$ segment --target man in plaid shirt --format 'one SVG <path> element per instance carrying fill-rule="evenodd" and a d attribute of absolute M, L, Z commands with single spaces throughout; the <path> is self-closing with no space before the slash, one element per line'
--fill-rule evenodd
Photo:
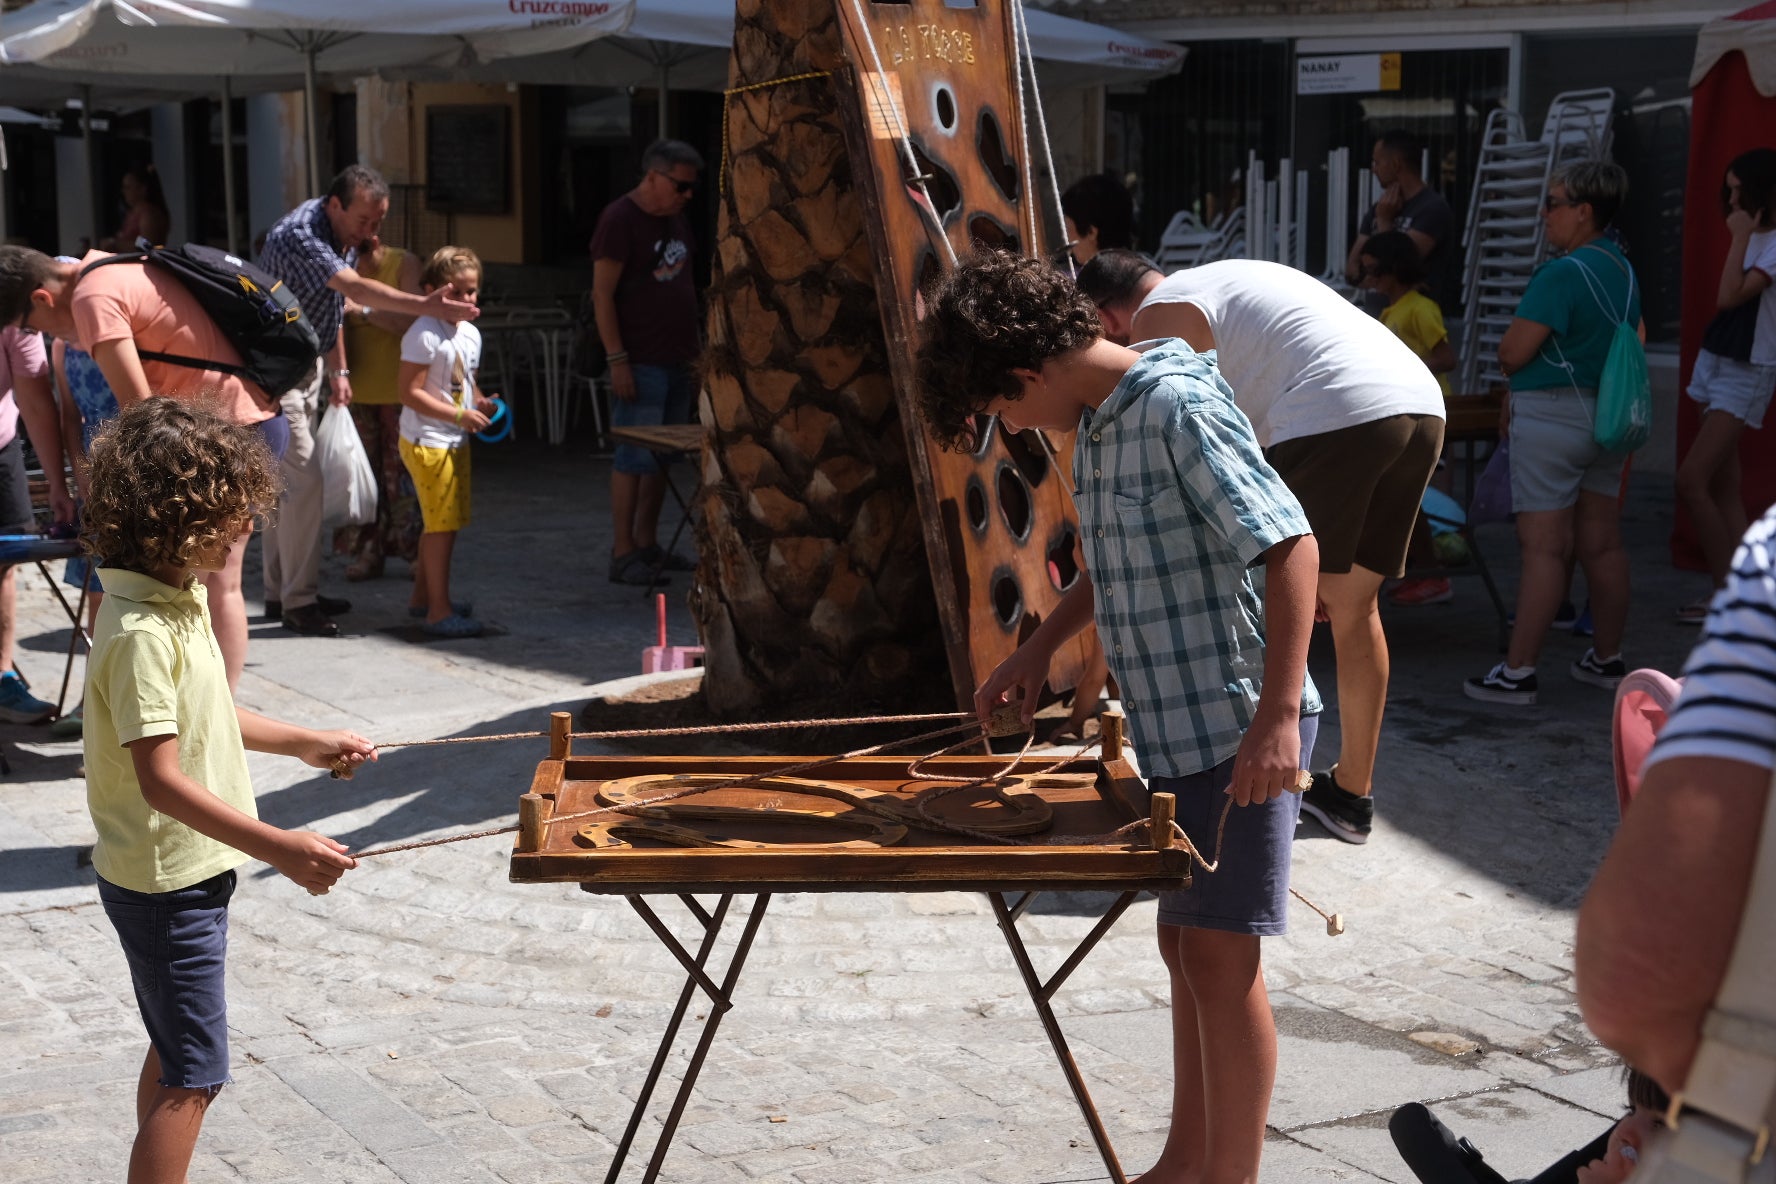
<path fill-rule="evenodd" d="M 371 245 L 389 208 L 389 186 L 373 168 L 353 164 L 337 175 L 324 196 L 306 201 L 277 222 L 268 233 L 259 261 L 263 269 L 287 285 L 314 327 L 323 352 L 310 381 L 291 390 L 280 399 L 280 409 L 290 425 L 290 440 L 280 463 L 284 484 L 277 512 L 264 528 L 264 579 L 266 615 L 305 635 L 336 636 L 339 630 L 331 615 L 349 610 L 350 602 L 318 595 L 318 575 L 322 545 L 322 476 L 314 462 L 313 428 L 318 422 L 323 390 L 336 408 L 349 404 L 352 395 L 341 327 L 348 299 L 372 322 L 399 335 L 419 316 L 434 316 L 451 323 L 479 315 L 476 304 L 455 299 L 449 284 L 426 295 L 404 292 L 355 271 L 359 248 Z"/>
<path fill-rule="evenodd" d="M 1174 340 L 1141 355 L 1104 339 L 1097 309 L 1067 278 L 1038 260 L 987 252 L 964 264 L 929 295 L 919 356 L 920 401 L 931 432 L 946 449 L 973 449 L 978 415 L 997 415 L 1003 430 L 1077 431 L 1073 471 L 1087 568 L 1047 621 L 980 686 L 975 705 L 983 717 L 1003 700 L 1020 698 L 1028 721 L 1057 648 L 1095 619 L 1128 714 L 1132 745 L 1152 790 L 1176 795 L 1179 822 L 1208 859 L 1217 858 L 1216 829 L 1227 799 L 1233 800 L 1215 874 L 1198 871 L 1190 888 L 1160 895 L 1159 944 L 1171 978 L 1175 1073 L 1170 1132 L 1163 1153 L 1142 1184 L 1178 1184 L 1194 1180 L 1256 1181 L 1276 1063 L 1275 1027 L 1261 973 L 1259 938 L 1286 930 L 1290 850 L 1321 704 L 1306 671 L 1319 553 L 1301 506 L 1269 465 L 1213 360 Z"/>

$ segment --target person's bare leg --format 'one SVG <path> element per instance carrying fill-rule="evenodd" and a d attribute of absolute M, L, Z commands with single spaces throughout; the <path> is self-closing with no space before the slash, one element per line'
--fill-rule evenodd
<path fill-rule="evenodd" d="M 665 479 L 663 473 L 656 471 L 640 478 L 637 498 L 633 513 L 632 536 L 635 548 L 646 549 L 657 545 L 658 525 L 665 497 Z"/>
<path fill-rule="evenodd" d="M 156 1048 L 150 1043 L 144 1059 L 138 1082 L 136 1102 L 138 1128 L 146 1121 L 151 1105 L 158 1090 L 161 1067 Z"/>
<path fill-rule="evenodd" d="M 1567 592 L 1573 546 L 1574 508 L 1551 511 L 1523 511 L 1517 515 L 1517 529 L 1522 560 L 1515 619 L 1506 658 L 1507 665 L 1516 668 L 1535 666 L 1547 632 Z M 1598 611 L 1594 603 L 1594 621 Z"/>
<path fill-rule="evenodd" d="M 1594 630 L 1593 647 L 1600 658 L 1614 658 L 1621 653 L 1629 607 L 1630 591 L 1629 561 L 1620 536 L 1620 506 L 1615 496 L 1581 491 L 1577 507 L 1574 533 L 1577 556 L 1585 574 L 1591 602 Z"/>
<path fill-rule="evenodd" d="M 1180 930 L 1181 963 L 1194 1000 L 1198 1025 L 1206 1142 L 1200 1180 L 1205 1184 L 1256 1184 L 1276 1071 L 1277 1045 L 1275 1025 L 1261 971 L 1261 940 L 1258 936 L 1200 929 Z"/>
<path fill-rule="evenodd" d="M 16 567 L 7 565 L 0 573 L 0 673 L 14 670 L 16 635 Z"/>
<path fill-rule="evenodd" d="M 611 495 L 613 522 L 613 558 L 620 558 L 636 550 L 638 545 L 635 533 L 637 507 L 641 493 L 642 479 L 640 475 L 613 470 L 611 477 Z"/>
<path fill-rule="evenodd" d="M 249 530 L 230 547 L 226 564 L 221 569 L 196 573 L 207 590 L 209 611 L 213 630 L 224 661 L 227 680 L 231 693 L 237 689 L 247 654 L 249 637 L 247 610 L 242 587 L 242 570 L 246 546 L 251 534 Z"/>
<path fill-rule="evenodd" d="M 1731 557 L 1747 525 L 1739 493 L 1738 445 L 1744 422 L 1724 411 L 1712 410 L 1704 415 L 1700 428 L 1676 475 L 1677 492 L 1689 515 L 1716 589 L 1723 587 Z"/>
<path fill-rule="evenodd" d="M 420 578 L 416 580 L 416 602 L 423 588 L 428 624 L 442 620 L 454 614 L 449 593 L 449 571 L 457 531 L 423 533 L 420 542 Z"/>
<path fill-rule="evenodd" d="M 1195 1184 L 1202 1179 L 1207 1139 L 1204 1081 L 1198 1012 L 1184 968 L 1183 928 L 1162 923 L 1158 925 L 1158 945 L 1169 976 L 1171 991 L 1171 1023 L 1173 1043 L 1173 1076 L 1171 1122 L 1162 1152 L 1153 1166 L 1130 1184 Z"/>
<path fill-rule="evenodd" d="M 1377 603 L 1383 576 L 1355 564 L 1347 573 L 1319 573 L 1317 595 L 1330 620 L 1334 645 L 1338 694 L 1340 752 L 1337 764 L 1337 786 L 1355 795 L 1370 794 L 1390 673 L 1390 657 Z"/>
<path fill-rule="evenodd" d="M 185 1184 L 189 1166 L 205 1115 L 214 1095 L 212 1090 L 157 1087 L 137 1132 L 129 1161 L 128 1184 Z"/>

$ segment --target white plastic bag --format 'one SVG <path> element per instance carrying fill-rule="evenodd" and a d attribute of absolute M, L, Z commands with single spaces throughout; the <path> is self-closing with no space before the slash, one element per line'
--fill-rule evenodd
<path fill-rule="evenodd" d="M 375 473 L 347 408 L 328 406 L 315 432 L 315 461 L 321 473 L 323 492 L 323 518 L 326 523 L 338 525 L 365 525 L 376 519 L 378 493 Z"/>

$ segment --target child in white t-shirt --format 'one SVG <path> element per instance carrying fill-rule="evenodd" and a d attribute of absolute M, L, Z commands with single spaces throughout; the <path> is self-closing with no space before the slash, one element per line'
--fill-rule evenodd
<path fill-rule="evenodd" d="M 1776 298 L 1766 293 L 1776 273 L 1776 149 L 1760 148 L 1739 155 L 1727 168 L 1721 194 L 1730 241 L 1717 293 L 1717 313 L 1706 330 L 1687 392 L 1701 407 L 1701 425 L 1677 472 L 1676 484 L 1714 582 L 1710 595 L 1677 609 L 1678 620 L 1698 624 L 1705 618 L 1713 592 L 1724 587 L 1732 555 L 1747 526 L 1740 490 L 1739 440 L 1744 429 L 1759 429 L 1776 385 Z"/>
<path fill-rule="evenodd" d="M 481 356 L 481 332 L 468 320 L 453 325 L 432 317 L 420 317 L 403 335 L 398 385 L 403 408 L 400 419 L 400 454 L 415 486 L 424 524 L 409 613 L 425 617 L 424 632 L 446 638 L 474 637 L 483 631 L 483 624 L 472 617 L 470 604 L 451 601 L 449 591 L 450 562 L 457 532 L 469 523 L 470 457 L 467 434 L 487 428 L 497 403 L 481 394 L 474 380 Z M 421 276 L 427 292 L 451 283 L 457 298 L 476 303 L 482 268 L 476 253 L 466 247 L 446 246 L 433 253 Z"/>

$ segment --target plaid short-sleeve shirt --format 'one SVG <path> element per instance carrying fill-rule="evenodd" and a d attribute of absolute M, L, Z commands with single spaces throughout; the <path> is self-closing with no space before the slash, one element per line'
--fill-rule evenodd
<path fill-rule="evenodd" d="M 1147 775 L 1183 776 L 1210 769 L 1232 757 L 1254 717 L 1260 693 L 1264 657 L 1262 574 L 1251 567 L 1271 546 L 1312 531 L 1298 502 L 1264 458 L 1247 417 L 1238 408 L 1211 355 L 1175 340 L 1144 353 L 1100 408 L 1083 416 L 1074 452 L 1074 475 L 1086 563 L 1095 587 L 1095 614 L 1110 666 L 1123 692 L 1132 744 Z M 1310 677 L 1303 688 L 1302 713 L 1321 711 L 1320 699 Z"/>
<path fill-rule="evenodd" d="M 356 267 L 357 247 L 343 248 L 336 239 L 324 208 L 326 198 L 314 198 L 301 204 L 274 225 L 267 235 L 259 264 L 269 274 L 285 282 L 315 329 L 323 351 L 333 348 L 343 319 L 345 296 L 327 286 L 335 274 L 347 266 Z"/>

